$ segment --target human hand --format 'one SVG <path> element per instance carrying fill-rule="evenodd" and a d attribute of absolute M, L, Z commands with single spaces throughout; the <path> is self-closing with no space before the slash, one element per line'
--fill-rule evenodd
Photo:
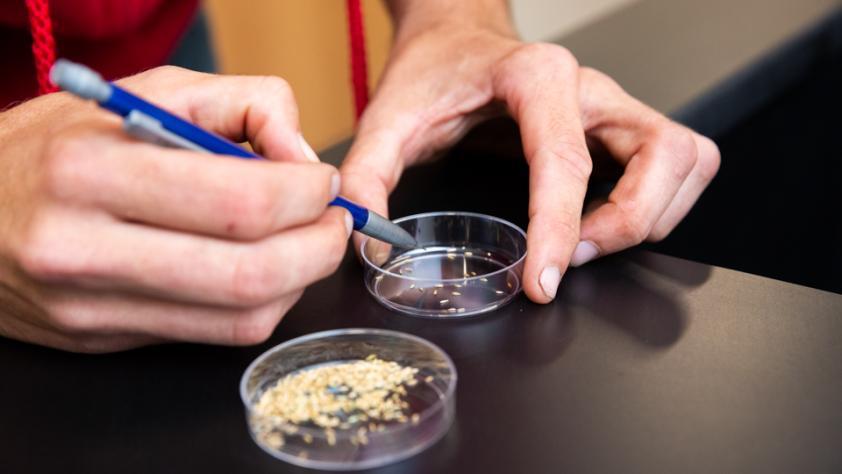
<path fill-rule="evenodd" d="M 360 122 L 357 137 L 343 166 L 343 195 L 387 216 L 387 199 L 405 167 L 426 159 L 454 143 L 475 124 L 506 109 L 519 124 L 530 175 L 528 250 L 522 283 L 529 298 L 542 304 L 553 300 L 565 269 L 643 242 L 663 239 L 684 217 L 716 173 L 721 158 L 714 142 L 672 121 L 626 94 L 612 79 L 597 71 L 579 66 L 573 55 L 562 47 L 549 44 L 526 44 L 516 40 L 510 29 L 466 26 L 447 21 L 436 24 L 399 30 L 390 61 L 376 93 Z M 606 202 L 582 214 L 586 189 L 593 166 L 587 143 L 600 144 L 625 170 Z"/>
<path fill-rule="evenodd" d="M 338 170 L 319 161 L 299 133 L 297 110 L 290 88 L 279 78 L 215 76 L 164 66 L 124 80 L 119 84 L 210 130 L 237 141 L 247 140 L 267 161 L 234 159 L 160 147 L 132 140 L 121 131 L 119 118 L 64 93 L 46 95 L 0 114 L 0 296 L 0 335 L 74 351 L 105 352 L 165 341 L 186 341 L 236 345 L 258 343 L 269 337 L 285 312 L 298 300 L 305 286 L 333 272 L 343 256 L 351 225 L 350 215 L 344 209 L 326 207 L 339 190 Z"/>

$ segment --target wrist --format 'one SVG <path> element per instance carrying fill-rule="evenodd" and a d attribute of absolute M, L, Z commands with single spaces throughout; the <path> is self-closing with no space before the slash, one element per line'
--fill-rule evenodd
<path fill-rule="evenodd" d="M 394 45 L 396 50 L 401 45 L 422 34 L 434 30 L 447 30 L 462 31 L 469 30 L 482 31 L 514 39 L 518 36 L 512 23 L 507 0 L 472 0 L 455 2 L 444 0 L 387 0 L 387 5 L 394 24 Z"/>

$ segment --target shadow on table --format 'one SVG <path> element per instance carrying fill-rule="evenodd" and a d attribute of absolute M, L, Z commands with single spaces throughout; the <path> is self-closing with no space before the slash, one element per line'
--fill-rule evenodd
<path fill-rule="evenodd" d="M 679 340 L 688 326 L 688 319 L 681 302 L 680 290 L 668 291 L 664 287 L 676 286 L 680 289 L 701 285 L 709 276 L 710 268 L 652 254 L 635 252 L 621 257 L 611 257 L 580 269 L 571 270 L 565 278 L 556 301 L 548 305 L 539 305 L 529 302 L 524 295 L 495 313 L 467 319 L 443 321 L 408 317 L 383 309 L 376 309 L 378 324 L 396 330 L 412 333 L 435 342 L 456 360 L 484 357 L 491 361 L 505 355 L 509 360 L 528 365 L 548 364 L 560 357 L 575 339 L 577 319 L 592 314 L 609 323 L 645 347 L 657 350 L 668 348 Z"/>
<path fill-rule="evenodd" d="M 570 272 L 560 292 L 561 298 L 570 302 L 616 327 L 643 345 L 655 349 L 663 349 L 671 346 L 679 340 L 688 326 L 688 318 L 682 304 L 680 291 L 703 284 L 710 276 L 710 267 L 645 252 L 631 252 L 620 256 L 607 258 Z M 680 290 L 668 291 L 663 287 L 677 286 Z"/>

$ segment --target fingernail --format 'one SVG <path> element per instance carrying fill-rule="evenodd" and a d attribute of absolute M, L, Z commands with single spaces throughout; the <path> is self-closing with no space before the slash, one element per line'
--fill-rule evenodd
<path fill-rule="evenodd" d="M 337 197 L 340 191 L 341 183 L 341 179 L 339 173 L 334 173 L 331 178 L 331 185 L 330 192 L 331 200 Z"/>
<path fill-rule="evenodd" d="M 349 238 L 353 230 L 353 220 L 351 214 L 347 210 L 344 212 L 344 216 L 346 231 L 346 236 Z"/>
<path fill-rule="evenodd" d="M 305 156 L 309 161 L 317 163 L 320 161 L 317 155 L 311 146 L 307 142 L 304 138 L 302 134 L 298 134 L 300 145 Z"/>
<path fill-rule="evenodd" d="M 571 258 L 570 266 L 578 267 L 594 259 L 599 256 L 599 249 L 592 241 L 580 241 L 577 245 Z"/>
<path fill-rule="evenodd" d="M 545 295 L 551 299 L 555 298 L 559 284 L 560 284 L 561 274 L 558 267 L 547 267 L 540 273 L 539 283 Z"/>

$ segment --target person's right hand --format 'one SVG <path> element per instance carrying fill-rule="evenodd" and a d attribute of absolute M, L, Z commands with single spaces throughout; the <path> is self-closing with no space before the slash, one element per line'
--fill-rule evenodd
<path fill-rule="evenodd" d="M 298 300 L 305 286 L 332 273 L 342 258 L 351 229 L 350 215 L 344 209 L 326 207 L 339 190 L 339 174 L 333 167 L 320 163 L 299 133 L 297 109 L 289 87 L 278 78 L 213 76 L 165 66 L 121 81 L 121 85 L 204 127 L 237 141 L 247 139 L 257 152 L 272 161 L 244 160 L 164 148 L 134 141 L 121 131 L 119 118 L 61 92 L 39 98 L 0 113 L 0 334 L 25 341 L 81 352 L 105 352 L 165 341 L 188 341 L 231 345 L 256 344 L 268 338 L 285 312 Z"/>

